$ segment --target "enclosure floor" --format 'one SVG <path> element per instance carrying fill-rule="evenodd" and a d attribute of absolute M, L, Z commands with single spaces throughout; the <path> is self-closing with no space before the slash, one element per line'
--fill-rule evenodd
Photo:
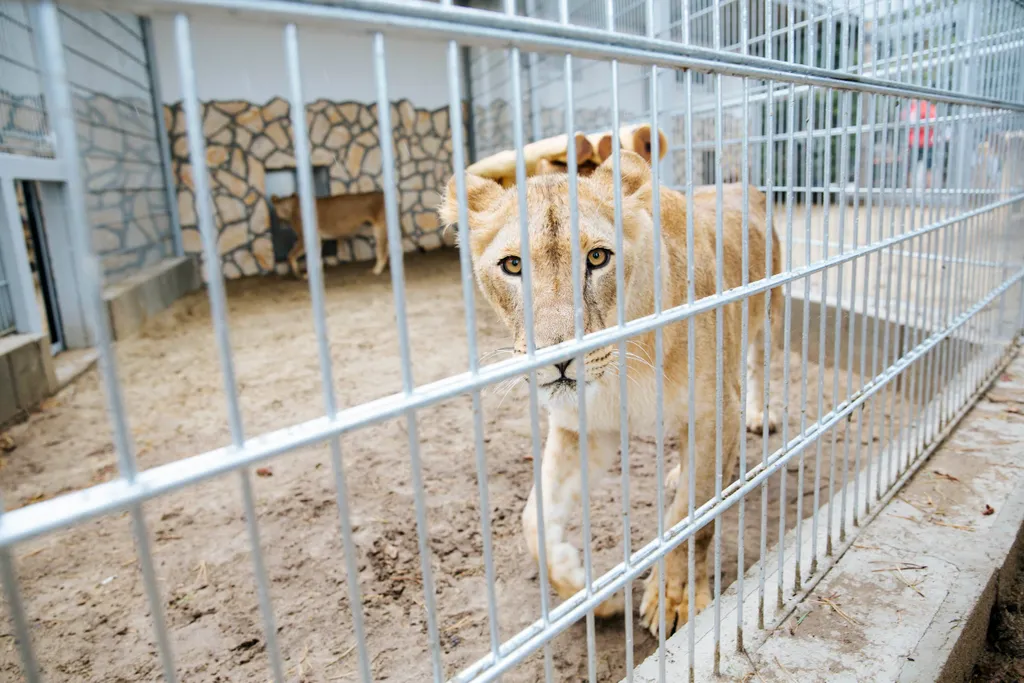
<path fill-rule="evenodd" d="M 224 476 L 147 503 L 145 513 L 179 673 L 183 681 L 267 681 L 269 672 L 237 476 Z M 134 681 L 158 678 L 159 664 L 127 513 L 90 522 L 19 547 L 15 554 L 38 655 L 48 681 Z M 325 444 L 267 462 L 253 476 L 262 539 L 285 666 L 291 681 L 355 680 L 356 661 L 329 450 Z M 431 677 L 405 419 L 378 424 L 341 439 L 351 499 L 370 656 L 375 679 L 421 682 Z M 181 300 L 116 349 L 140 469 L 147 468 L 230 444 L 225 405 L 207 299 L 199 292 Z M 429 534 L 445 672 L 449 676 L 488 652 L 489 640 L 470 398 L 465 396 L 419 412 L 418 431 L 426 484 Z M 269 277 L 228 283 L 232 336 L 245 430 L 250 436 L 317 417 L 323 405 L 307 286 L 304 282 Z M 110 479 L 117 471 L 104 398 L 96 369 L 78 379 L 10 433 L 16 449 L 0 456 L 4 502 L 10 509 Z M 539 617 L 538 574 L 522 539 L 519 517 L 531 485 L 530 428 L 523 389 L 507 397 L 487 391 L 483 399 L 500 636 L 506 639 Z M 351 406 L 402 389 L 389 276 L 373 277 L 365 266 L 352 266 L 327 272 L 327 313 L 339 406 Z M 408 311 L 416 383 L 423 384 L 467 369 L 467 348 L 458 259 L 453 252 L 410 255 L 407 259 Z M 630 444 L 633 548 L 653 538 L 655 526 L 655 449 L 652 437 L 635 437 Z M 623 557 L 619 473 L 614 470 L 593 496 L 595 574 L 607 571 Z M 621 618 L 597 623 L 598 679 L 617 682 L 624 673 L 625 626 Z M 556 680 L 581 680 L 587 672 L 585 627 L 578 623 L 553 641 Z M 818 369 L 794 354 L 789 388 L 791 436 L 799 429 L 803 371 L 808 381 L 807 420 L 817 414 Z M 798 494 L 796 461 L 787 469 L 786 526 L 794 524 L 799 499 L 805 516 L 813 510 L 815 452 L 807 449 L 804 494 Z M 502 325 L 477 295 L 480 353 L 509 344 Z M 737 577 L 737 506 L 724 514 L 723 588 Z M 760 542 L 759 493 L 746 502 L 745 565 L 756 562 Z M 17 678 L 17 653 L 10 632 L 0 632 L 0 679 Z M 778 477 L 769 482 L 768 547 L 775 543 L 779 529 Z M 542 659 L 537 654 L 503 680 L 534 681 L 542 679 Z M 656 640 L 636 627 L 634 659 L 638 662 L 656 649 Z M 827 496 L 830 440 L 824 443 L 820 489 Z M 761 437 L 747 440 L 748 465 L 761 461 Z M 834 394 L 830 369 L 824 382 L 826 411 Z M 668 464 L 679 458 L 675 440 L 669 440 Z M 633 584 L 634 604 L 639 604 L 642 582 Z M 845 372 L 837 390 L 845 396 Z M 879 409 L 877 426 L 890 410 Z"/>

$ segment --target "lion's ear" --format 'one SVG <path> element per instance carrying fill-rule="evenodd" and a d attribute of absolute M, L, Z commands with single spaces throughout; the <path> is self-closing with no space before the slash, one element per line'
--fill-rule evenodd
<path fill-rule="evenodd" d="M 501 186 L 493 180 L 467 173 L 465 179 L 469 228 L 472 229 L 479 226 L 479 215 L 493 207 L 504 192 Z M 445 195 L 438 209 L 438 213 L 443 225 L 450 226 L 457 225 L 459 221 L 456 179 L 453 175 L 447 183 Z"/>
<path fill-rule="evenodd" d="M 625 197 L 634 194 L 645 184 L 651 181 L 651 167 L 642 156 L 631 151 L 620 150 L 620 171 L 622 192 Z M 614 191 L 614 157 L 609 157 L 597 168 L 591 176 L 593 180 L 606 185 L 609 191 Z"/>

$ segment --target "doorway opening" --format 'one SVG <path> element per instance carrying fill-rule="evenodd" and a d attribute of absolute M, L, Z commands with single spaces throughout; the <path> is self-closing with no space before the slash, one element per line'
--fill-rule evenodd
<path fill-rule="evenodd" d="M 55 355 L 66 348 L 63 324 L 57 298 L 57 294 L 52 261 L 47 240 L 47 236 L 38 185 L 33 181 L 18 181 L 16 186 L 27 250 L 33 275 L 36 300 L 43 318 L 44 332 L 50 337 L 51 351 Z"/>

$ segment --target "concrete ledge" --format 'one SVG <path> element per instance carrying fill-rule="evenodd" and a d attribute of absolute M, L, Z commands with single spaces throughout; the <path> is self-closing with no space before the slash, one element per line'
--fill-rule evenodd
<path fill-rule="evenodd" d="M 1009 368 L 989 354 L 950 382 L 952 389 L 963 389 L 988 376 L 997 381 L 976 406 L 954 415 L 944 428 L 944 439 L 918 457 L 879 505 L 866 473 L 853 478 L 861 493 L 859 528 L 849 523 L 845 540 L 835 533 L 836 556 L 822 557 L 813 573 L 810 552 L 812 525 L 805 522 L 800 538 L 792 529 L 783 541 L 785 561 L 780 570 L 778 547 L 766 555 L 763 629 L 758 626 L 760 564 L 745 573 L 741 599 L 736 583 L 721 595 L 721 645 L 715 643 L 713 609 L 704 610 L 694 621 L 696 671 L 690 680 L 687 663 L 690 656 L 688 628 L 671 637 L 665 647 L 667 681 L 759 680 L 765 683 L 801 681 L 966 681 L 984 645 L 990 612 L 1001 583 L 1011 580 L 1024 517 L 1024 471 L 1019 448 L 1024 439 L 1024 417 L 1009 408 L 1024 404 L 1024 357 L 1016 356 Z M 653 655 L 635 671 L 635 682 L 658 681 L 658 655 Z M 853 521 L 853 488 L 837 491 L 833 507 Z M 818 548 L 824 549 L 829 505 L 819 511 Z M 863 492 L 871 490 L 871 514 L 863 515 Z M 711 664 L 720 653 L 721 677 L 714 676 Z M 737 638 L 742 632 L 745 652 L 737 653 Z M 800 559 L 800 586 L 796 582 L 796 559 Z"/>
<path fill-rule="evenodd" d="M 12 335 L 0 338 L 0 427 L 37 406 L 42 400 L 51 395 L 57 390 L 57 382 L 50 350 L 50 340 L 46 335 Z"/>
<path fill-rule="evenodd" d="M 145 269 L 106 289 L 104 296 L 108 308 L 113 339 L 120 340 L 132 335 L 151 317 L 165 309 L 183 295 L 199 288 L 202 284 L 198 263 L 192 257 L 181 257 L 167 260 Z"/>
<path fill-rule="evenodd" d="M 839 359 L 841 368 L 847 368 L 852 353 L 853 368 L 859 370 L 863 355 L 864 366 L 870 369 L 874 363 L 881 364 L 882 343 L 886 322 L 884 318 L 845 307 L 838 309 L 834 301 L 827 300 L 823 305 L 819 297 L 812 297 L 808 300 L 794 292 L 792 297 L 790 326 L 791 350 L 799 351 L 803 334 L 803 320 L 805 307 L 808 315 L 808 358 L 816 363 L 819 357 L 821 334 L 821 315 L 825 314 L 824 357 L 826 367 L 833 367 L 836 361 L 835 344 L 837 310 L 840 316 L 839 329 L 841 340 Z M 895 349 L 912 347 L 938 330 L 924 328 L 902 322 L 889 322 L 890 356 Z M 937 344 L 932 354 L 943 354 L 950 345 L 963 345 L 968 357 L 976 355 L 982 347 L 962 331 L 958 331 Z M 876 326 L 880 346 L 876 353 L 871 342 L 876 336 Z M 861 343 L 866 317 L 868 344 Z M 848 343 L 851 324 L 854 332 L 854 343 L 852 349 Z M 901 387 L 903 383 L 901 375 L 896 378 L 896 386 Z M 935 389 L 941 389 L 944 377 L 938 376 L 939 384 Z M 1008 341 L 1016 334 L 1015 330 L 1006 334 Z"/>

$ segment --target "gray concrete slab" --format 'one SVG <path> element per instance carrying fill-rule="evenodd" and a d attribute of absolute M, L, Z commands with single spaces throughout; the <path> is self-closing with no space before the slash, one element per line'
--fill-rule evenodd
<path fill-rule="evenodd" d="M 48 336 L 38 334 L 34 335 L 10 335 L 0 340 L 0 424 L 26 411 L 33 409 L 41 401 L 55 392 L 57 385 Z"/>
<path fill-rule="evenodd" d="M 107 288 L 104 293 L 104 298 L 107 303 L 114 340 L 123 339 L 135 333 L 150 318 L 165 309 L 183 295 L 202 286 L 197 261 L 189 256 L 165 260 Z"/>
<path fill-rule="evenodd" d="M 5 357 L 0 356 L 0 425 L 4 424 L 18 415 L 20 411 L 17 400 L 13 378 L 11 373 L 10 366 Z"/>

